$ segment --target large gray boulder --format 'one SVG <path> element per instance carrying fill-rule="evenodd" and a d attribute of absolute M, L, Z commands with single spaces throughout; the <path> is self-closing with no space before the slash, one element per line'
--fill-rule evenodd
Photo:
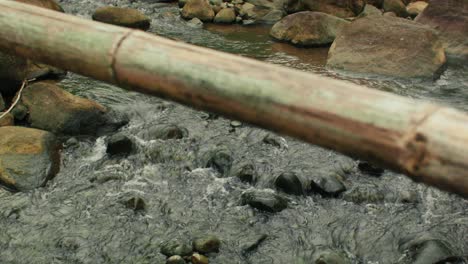
<path fill-rule="evenodd" d="M 271 28 L 270 35 L 275 39 L 289 42 L 295 45 L 306 46 L 313 46 L 330 44 L 335 40 L 336 35 L 343 26 L 349 23 L 349 22 L 343 19 L 323 13 L 319 12 L 304 11 L 298 13 L 292 14 L 285 17 Z"/>
<path fill-rule="evenodd" d="M 438 1 L 431 0 L 422 13 L 416 17 L 415 21 L 428 26 L 438 31 L 444 44 L 449 59 L 466 65 L 468 62 L 468 0 L 446 0 L 443 5 Z"/>
<path fill-rule="evenodd" d="M 13 188 L 20 191 L 29 190 L 42 186 L 58 172 L 60 159 L 59 160 L 58 144 L 55 136 L 51 133 L 40 130 L 28 128 L 7 126 L 8 127 L 0 127 L 0 182 L 8 187 Z"/>
<path fill-rule="evenodd" d="M 345 25 L 336 38 L 329 51 L 327 63 L 328 68 L 367 74 L 406 78 L 437 78 L 444 68 L 446 60 L 443 44 L 439 39 L 436 32 L 425 26 L 409 20 L 400 18 L 371 16 L 359 19 L 349 24 Z"/>

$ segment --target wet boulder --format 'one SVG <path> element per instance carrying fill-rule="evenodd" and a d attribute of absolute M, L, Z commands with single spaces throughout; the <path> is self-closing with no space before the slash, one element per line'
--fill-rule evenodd
<path fill-rule="evenodd" d="M 405 4 L 400 0 L 384 0 L 383 8 L 385 12 L 394 12 L 397 16 L 402 17 L 407 17 L 408 15 Z"/>
<path fill-rule="evenodd" d="M 246 16 L 242 15 L 245 19 L 254 19 L 255 23 L 259 23 L 272 24 L 278 21 L 285 16 L 285 12 L 284 7 L 286 0 L 246 0 L 244 5 L 241 9 L 248 10 L 249 15 Z"/>
<path fill-rule="evenodd" d="M 242 194 L 241 201 L 243 205 L 249 205 L 254 208 L 259 210 L 268 212 L 273 213 L 279 212 L 287 208 L 288 204 L 287 199 L 271 191 L 265 190 L 255 190 L 251 191 L 248 191 Z"/>
<path fill-rule="evenodd" d="M 364 8 L 365 2 L 361 0 L 348 1 L 336 0 L 289 0 L 286 5 L 286 9 L 289 13 L 293 13 L 301 11 L 313 11 L 326 13 L 335 16 L 342 18 L 354 17 L 354 16 L 360 14 L 363 8 Z"/>
<path fill-rule="evenodd" d="M 197 18 L 204 22 L 211 22 L 215 16 L 215 14 L 213 10 L 208 1 L 209 0 L 188 0 L 184 6 L 181 12 L 181 16 L 185 19 L 190 19 Z"/>
<path fill-rule="evenodd" d="M 206 236 L 194 239 L 193 244 L 192 242 L 193 250 L 196 252 L 203 253 L 203 254 L 219 252 L 219 247 L 220 249 L 221 242 L 219 238 L 213 235 L 209 235 L 207 236 Z"/>
<path fill-rule="evenodd" d="M 407 12 L 411 17 L 415 17 L 424 11 L 424 10 L 428 5 L 428 3 L 424 1 L 417 1 L 415 2 L 409 3 L 406 8 Z"/>
<path fill-rule="evenodd" d="M 145 30 L 149 29 L 150 25 L 150 19 L 138 10 L 130 8 L 123 8 L 111 6 L 105 6 L 107 7 L 102 7 L 96 10 L 92 16 L 93 20 L 109 24 L 120 26 Z"/>
<path fill-rule="evenodd" d="M 107 111 L 105 107 L 93 101 L 73 95 L 54 84 L 49 82 L 38 82 L 30 85 L 24 89 L 21 102 L 28 110 L 29 114 L 27 120 L 32 127 L 49 131 L 54 133 L 75 135 L 76 134 L 94 134 L 107 122 L 105 114 Z"/>
<path fill-rule="evenodd" d="M 227 24 L 234 23 L 236 20 L 237 15 L 236 14 L 235 10 L 232 8 L 223 8 L 217 13 L 214 19 L 214 22 L 217 23 L 222 23 Z"/>
<path fill-rule="evenodd" d="M 376 177 L 380 177 L 384 172 L 385 171 L 384 169 L 369 162 L 365 161 L 359 161 L 358 165 L 358 169 L 365 174 Z"/>
<path fill-rule="evenodd" d="M 14 116 L 10 113 L 9 113 L 4 116 L 4 117 L 0 119 L 0 127 L 7 126 L 13 126 L 14 124 Z M 2 113 L 4 112 L 0 112 L 0 115 L 4 114 Z"/>
<path fill-rule="evenodd" d="M 305 11 L 286 16 L 280 21 L 275 24 L 270 31 L 270 35 L 274 38 L 278 40 L 290 42 L 295 45 L 306 46 L 314 46 L 331 44 L 334 40 L 340 29 L 349 22 L 343 19 L 320 12 L 315 12 Z"/>
<path fill-rule="evenodd" d="M 6 127 L 0 127 L 0 181 L 5 185 L 9 187 L 20 191 L 29 190 L 42 186 L 58 172 L 59 164 L 59 147 L 56 137 L 51 133 L 45 131 L 29 128 L 8 126 Z"/>
<path fill-rule="evenodd" d="M 406 19 L 372 16 L 359 19 L 344 26 L 333 43 L 328 53 L 327 68 L 365 74 L 404 78 L 437 78 L 444 69 L 446 59 L 443 45 L 435 31 L 418 23 Z"/>
<path fill-rule="evenodd" d="M 452 61 L 464 64 L 468 61 L 468 4 L 466 0 L 447 0 L 443 5 L 438 1 L 431 0 L 422 13 L 416 17 L 415 21 L 428 26 L 438 31 L 439 32 L 448 56 Z"/>
<path fill-rule="evenodd" d="M 288 194 L 299 195 L 300 195 L 304 194 L 304 190 L 302 182 L 296 173 L 290 172 L 284 172 L 277 177 L 274 182 L 275 187 L 280 190 Z"/>
<path fill-rule="evenodd" d="M 131 139 L 128 137 L 122 134 L 117 134 L 112 136 L 108 139 L 106 152 L 111 156 L 125 156 L 130 154 L 134 149 L 134 145 Z"/>

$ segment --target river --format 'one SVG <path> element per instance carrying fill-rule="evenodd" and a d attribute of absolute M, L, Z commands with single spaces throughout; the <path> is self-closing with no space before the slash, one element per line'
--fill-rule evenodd
<path fill-rule="evenodd" d="M 0 263 L 165 263 L 165 257 L 159 253 L 161 242 L 174 238 L 189 241 L 195 237 L 212 233 L 222 240 L 220 253 L 209 255 L 210 263 L 219 264 L 243 263 L 262 264 L 309 263 L 316 252 L 334 251 L 347 261 L 325 263 L 361 263 L 365 264 L 420 263 L 454 257 L 440 263 L 468 263 L 461 258 L 468 255 L 468 200 L 413 182 L 403 175 L 386 170 L 381 177 L 368 176 L 357 168 L 358 161 L 340 154 L 244 124 L 234 124 L 229 120 L 156 98 L 128 91 L 75 74 L 70 73 L 60 84 L 74 94 L 95 100 L 130 120 L 119 132 L 132 137 L 137 150 L 127 157 L 110 157 L 106 155 L 106 135 L 97 138 L 89 137 L 65 138 L 60 172 L 47 186 L 30 192 L 14 194 L 0 189 Z M 89 19 L 96 7 L 108 4 L 137 8 L 152 18 L 151 33 L 194 44 L 348 81 L 409 97 L 432 101 L 468 111 L 468 66 L 450 66 L 440 79 L 435 81 L 372 79 L 360 76 L 330 72 L 325 69 L 327 48 L 303 49 L 272 41 L 265 26 L 252 27 L 207 25 L 203 28 L 194 27 L 179 17 L 177 5 L 151 1 L 103 0 L 62 0 L 61 4 L 67 12 Z M 337 197 L 308 193 L 304 195 L 284 195 L 289 201 L 288 208 L 276 214 L 261 212 L 241 203 L 241 196 L 244 191 L 273 189 L 274 178 L 284 172 L 295 172 L 306 186 L 318 178 L 333 175 L 342 179 L 347 191 Z M 151 138 L 150 132 L 154 127 L 176 125 L 188 133 L 181 139 L 160 140 Z M 257 174 L 255 182 L 246 183 L 233 176 L 237 168 L 253 162 Z M 227 172 L 205 167 L 214 152 L 228 153 Z M 144 200 L 144 210 L 134 210 L 125 203 L 133 198 Z M 256 245 L 247 251 L 245 245 Z"/>

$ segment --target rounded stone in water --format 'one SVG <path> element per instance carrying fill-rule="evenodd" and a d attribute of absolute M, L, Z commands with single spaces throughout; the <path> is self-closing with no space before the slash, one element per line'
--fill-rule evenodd
<path fill-rule="evenodd" d="M 193 241 L 193 247 L 194 251 L 201 253 L 208 253 L 219 252 L 220 244 L 221 246 L 221 241 L 216 236 L 210 235 L 209 236 L 198 238 Z"/>
<path fill-rule="evenodd" d="M 177 239 L 173 239 L 165 242 L 161 245 L 160 253 L 168 257 L 174 256 L 176 255 L 184 257 L 186 256 L 190 256 L 192 253 L 192 247 L 187 243 Z"/>

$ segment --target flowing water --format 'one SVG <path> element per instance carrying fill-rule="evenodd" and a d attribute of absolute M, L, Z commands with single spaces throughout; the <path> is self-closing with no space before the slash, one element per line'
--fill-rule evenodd
<path fill-rule="evenodd" d="M 463 257 L 468 255 L 468 202 L 456 196 L 414 183 L 403 175 L 387 171 L 380 177 L 368 176 L 357 169 L 357 161 L 339 154 L 243 124 L 233 128 L 231 121 L 156 98 L 128 91 L 74 74 L 69 74 L 62 84 L 69 92 L 95 100 L 129 119 L 129 124 L 118 131 L 131 137 L 137 148 L 129 157 L 107 157 L 105 140 L 110 136 L 65 138 L 61 171 L 47 186 L 31 192 L 13 194 L 0 189 L 0 263 L 165 263 L 165 257 L 159 253 L 161 243 L 174 237 L 187 241 L 204 234 L 214 234 L 222 240 L 220 253 L 210 255 L 210 263 L 220 264 L 241 263 L 312 263 L 313 255 L 324 250 L 331 250 L 345 256 L 352 263 L 430 263 L 441 260 L 437 255 L 456 256 L 437 263 L 466 263 Z M 405 96 L 430 100 L 468 111 L 468 67 L 450 67 L 438 81 L 405 81 L 386 79 L 372 79 L 329 72 L 324 68 L 327 54 L 327 48 L 300 49 L 272 41 L 268 36 L 268 27 L 252 27 L 208 25 L 203 28 L 194 27 L 179 18 L 177 5 L 163 3 L 118 1 L 62 0 L 65 11 L 87 18 L 99 6 L 110 4 L 138 8 L 152 18 L 152 33 L 219 50 L 256 58 L 267 62 L 343 79 Z M 322 175 L 339 175 L 343 180 L 348 191 L 336 198 L 311 193 L 301 196 L 285 195 L 289 200 L 288 208 L 276 214 L 260 212 L 240 203 L 241 194 L 247 190 L 274 189 L 273 178 L 284 172 L 296 172 L 305 186 Z M 186 129 L 188 135 L 181 139 L 160 140 L 152 138 L 150 131 L 155 127 L 174 124 Z M 231 175 L 244 164 L 253 164 L 258 174 L 255 184 L 246 183 Z M 214 152 L 224 152 L 229 158 L 225 170 L 206 168 Z M 125 204 L 133 198 L 144 200 L 145 210 L 134 210 Z M 272 139 L 266 143 L 264 137 Z"/>

